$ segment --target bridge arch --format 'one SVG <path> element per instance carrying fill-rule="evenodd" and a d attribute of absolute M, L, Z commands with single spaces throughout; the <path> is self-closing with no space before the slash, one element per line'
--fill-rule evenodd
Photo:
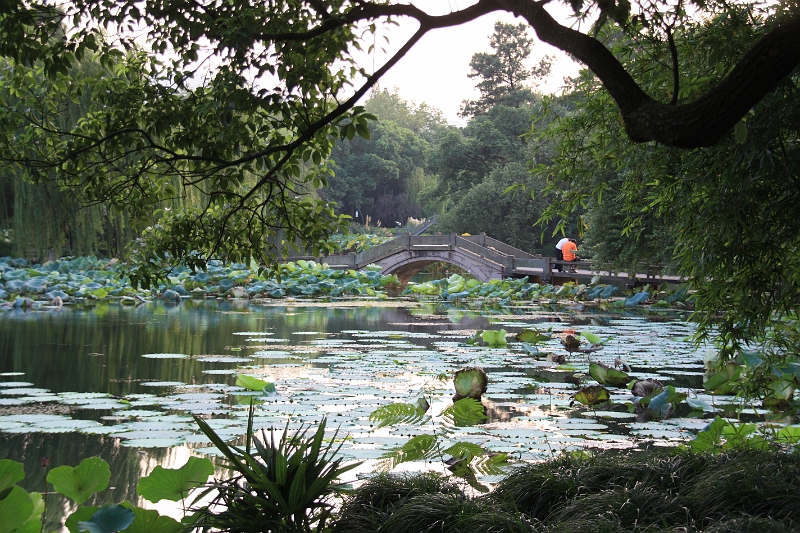
<path fill-rule="evenodd" d="M 444 262 L 459 267 L 483 283 L 494 279 L 502 279 L 503 275 L 502 267 L 496 264 L 491 264 L 472 254 L 467 254 L 454 250 L 427 250 L 421 251 L 398 253 L 384 258 L 375 262 L 376 265 L 381 266 L 383 274 L 396 274 L 399 280 L 401 287 L 405 287 L 412 277 L 431 264 L 438 262 Z"/>

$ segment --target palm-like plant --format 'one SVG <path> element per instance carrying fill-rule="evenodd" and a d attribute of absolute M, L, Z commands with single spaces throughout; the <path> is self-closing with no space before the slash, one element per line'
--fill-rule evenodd
<path fill-rule="evenodd" d="M 271 430 L 269 437 L 263 430 L 261 440 L 253 434 L 253 407 L 251 406 L 244 449 L 226 444 L 205 421 L 196 419 L 200 428 L 228 460 L 227 467 L 236 473 L 233 477 L 213 483 L 207 492 L 217 491 L 211 503 L 198 510 L 194 525 L 209 530 L 228 532 L 259 532 L 292 533 L 322 531 L 332 512 L 331 497 L 343 490 L 335 481 L 343 474 L 361 463 L 342 465 L 343 458 L 334 458 L 342 445 L 334 447 L 337 431 L 331 441 L 324 447 L 325 418 L 313 434 L 309 434 L 311 427 L 301 427 L 291 435 L 288 431 L 288 421 L 278 442 Z"/>

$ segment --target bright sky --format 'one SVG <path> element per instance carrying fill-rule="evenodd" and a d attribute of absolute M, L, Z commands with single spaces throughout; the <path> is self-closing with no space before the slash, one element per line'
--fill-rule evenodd
<path fill-rule="evenodd" d="M 457 114 L 464 99 L 474 100 L 480 95 L 475 88 L 477 80 L 468 78 L 470 71 L 469 63 L 475 52 L 492 52 L 488 38 L 493 32 L 494 23 L 498 20 L 508 23 L 518 24 L 525 21 L 504 12 L 497 12 L 460 26 L 436 30 L 429 33 L 392 69 L 383 78 L 380 84 L 382 88 L 391 89 L 397 87 L 402 98 L 419 104 L 423 102 L 442 110 L 449 123 L 464 125 L 464 121 Z M 556 56 L 550 76 L 538 89 L 546 93 L 556 93 L 562 88 L 564 76 L 576 76 L 580 65 L 560 51 L 538 40 L 531 29 L 529 34 L 535 41 L 529 63 L 530 68 L 536 66 L 544 55 Z M 467 0 L 423 0 L 414 3 L 430 14 L 445 14 L 453 10 L 466 8 L 475 2 Z M 418 27 L 413 21 L 399 19 L 400 25 L 391 29 L 389 46 L 400 47 Z M 376 68 L 380 67 L 388 56 L 377 52 L 374 59 Z M 565 10 L 559 20 L 566 21 Z M 559 4 L 553 8 L 563 7 Z"/>

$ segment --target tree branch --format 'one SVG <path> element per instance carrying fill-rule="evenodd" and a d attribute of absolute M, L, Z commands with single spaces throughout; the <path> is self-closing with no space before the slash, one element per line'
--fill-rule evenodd
<path fill-rule="evenodd" d="M 716 144 L 756 104 L 800 64 L 800 14 L 794 14 L 777 23 L 739 62 L 729 75 L 704 96 L 691 103 L 673 106 L 656 102 L 645 94 L 620 63 L 599 40 L 558 24 L 545 10 L 542 3 L 529 0 L 494 0 L 507 10 L 522 15 L 536 32 L 540 39 L 572 55 L 595 73 L 620 108 L 628 136 L 635 142 L 655 141 L 663 145 L 684 148 L 710 147 Z"/>

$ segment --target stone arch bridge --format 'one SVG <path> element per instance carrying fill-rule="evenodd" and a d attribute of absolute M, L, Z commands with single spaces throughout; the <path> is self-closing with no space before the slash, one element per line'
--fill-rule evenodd
<path fill-rule="evenodd" d="M 555 268 L 558 264 L 555 258 L 531 254 L 482 234 L 472 236 L 463 236 L 455 234 L 431 236 L 417 236 L 406 234 L 380 245 L 358 253 L 337 254 L 318 258 L 304 257 L 327 263 L 330 268 L 359 270 L 371 264 L 382 266 L 382 274 L 396 274 L 403 288 L 417 274 L 431 263 L 442 262 L 458 266 L 482 282 L 510 277 L 529 277 L 532 281 L 557 284 L 572 280 L 587 280 L 599 275 L 604 282 L 616 280 L 631 284 L 654 282 L 678 282 L 679 278 L 661 275 L 657 270 L 644 268 L 647 272 L 643 274 L 632 273 L 602 272 L 594 270 L 589 262 L 582 261 L 569 264 L 576 270 L 560 272 Z M 298 259 L 289 256 L 288 260 Z"/>

